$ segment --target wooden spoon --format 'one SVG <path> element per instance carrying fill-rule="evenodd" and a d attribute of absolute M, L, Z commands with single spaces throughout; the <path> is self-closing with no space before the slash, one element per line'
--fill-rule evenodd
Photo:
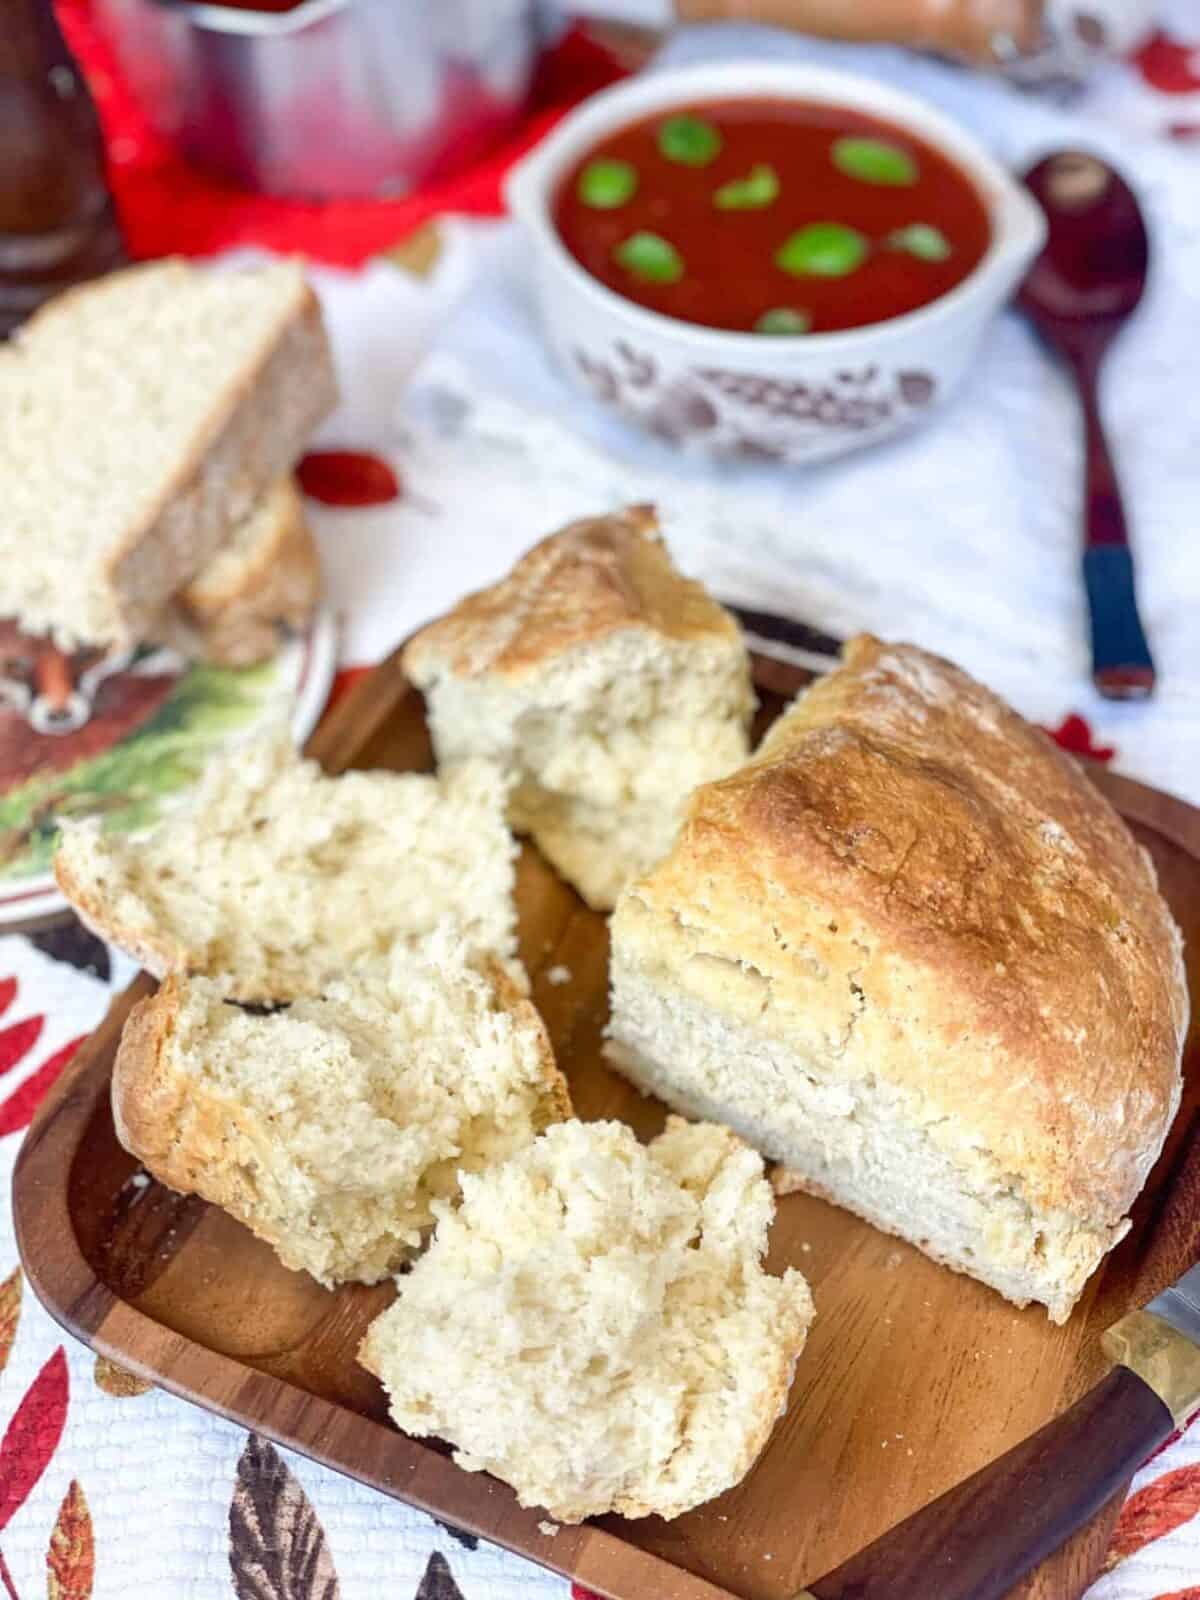
<path fill-rule="evenodd" d="M 1132 190 L 1114 170 L 1090 154 L 1068 151 L 1047 156 L 1025 174 L 1024 181 L 1045 212 L 1049 226 L 1048 242 L 1024 281 L 1017 300 L 1045 341 L 1059 352 L 1074 375 L 1083 406 L 1086 453 L 1083 568 L 1090 615 L 1093 681 L 1101 694 L 1110 699 L 1143 699 L 1153 692 L 1156 672 L 1137 609 L 1133 562 L 1122 501 L 1099 410 L 1098 379 L 1107 348 L 1141 301 L 1147 279 L 1149 247 L 1141 211 Z"/>

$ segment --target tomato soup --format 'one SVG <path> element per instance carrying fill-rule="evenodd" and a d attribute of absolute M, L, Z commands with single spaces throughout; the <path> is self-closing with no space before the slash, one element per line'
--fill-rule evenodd
<path fill-rule="evenodd" d="M 618 294 L 658 313 L 713 328 L 783 336 L 849 329 L 904 315 L 942 296 L 969 275 L 988 248 L 991 229 L 985 205 L 968 176 L 944 154 L 903 128 L 838 105 L 784 100 L 744 99 L 665 109 L 601 139 L 567 174 L 555 196 L 554 221 L 564 245 L 586 271 Z"/>

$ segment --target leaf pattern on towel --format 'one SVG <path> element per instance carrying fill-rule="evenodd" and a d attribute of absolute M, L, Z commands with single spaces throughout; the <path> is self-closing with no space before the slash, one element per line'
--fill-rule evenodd
<path fill-rule="evenodd" d="M 1125 1503 L 1114 1529 L 1106 1560 L 1106 1569 L 1111 1569 L 1149 1543 L 1162 1537 L 1189 1521 L 1200 1512 L 1200 1463 L 1193 1463 L 1168 1472 L 1132 1495 Z"/>
<path fill-rule="evenodd" d="M 24 1080 L 14 1092 L 0 1106 L 0 1137 L 23 1130 L 29 1125 L 39 1104 L 61 1073 L 87 1035 L 81 1035 L 65 1044 Z"/>
<path fill-rule="evenodd" d="M 453 1540 L 464 1548 L 473 1551 L 478 1547 L 479 1541 L 477 1537 L 440 1518 L 434 1517 L 434 1522 L 446 1532 Z"/>
<path fill-rule="evenodd" d="M 400 482 L 393 468 L 381 457 L 364 452 L 342 451 L 319 451 L 305 454 L 297 469 L 297 477 L 304 494 L 324 504 L 337 507 L 361 507 L 389 503 L 401 496 Z"/>
<path fill-rule="evenodd" d="M 72 1480 L 58 1512 L 46 1557 L 48 1600 L 91 1600 L 94 1576 L 94 1540 L 92 1522 L 85 1495 L 78 1481 Z"/>
<path fill-rule="evenodd" d="M 439 1552 L 434 1552 L 430 1557 L 424 1574 L 418 1587 L 414 1600 L 465 1600 L 462 1592 L 453 1577 L 445 1557 Z"/>
<path fill-rule="evenodd" d="M 1115 747 L 1095 744 L 1092 730 L 1086 719 L 1075 713 L 1069 713 L 1057 727 L 1045 730 L 1059 747 L 1070 753 L 1104 763 L 1111 761 L 1117 753 Z"/>
<path fill-rule="evenodd" d="M 151 1381 L 137 1376 L 123 1367 L 103 1356 L 97 1356 L 94 1367 L 93 1378 L 96 1387 L 113 1398 L 128 1398 L 140 1396 L 152 1390 L 155 1386 Z"/>
<path fill-rule="evenodd" d="M 237 1600 L 340 1600 L 339 1582 L 323 1528 L 300 1484 L 271 1444 L 251 1433 L 239 1460 L 229 1514 L 229 1559 Z"/>
<path fill-rule="evenodd" d="M 0 1286 L 0 1373 L 2 1373 L 8 1361 L 20 1317 L 23 1287 L 23 1275 L 20 1268 L 16 1266 Z"/>
<path fill-rule="evenodd" d="M 24 1396 L 0 1440 L 0 1529 L 6 1527 L 38 1481 L 56 1449 L 66 1420 L 69 1398 L 69 1377 L 64 1349 L 60 1345 L 45 1363 Z"/>

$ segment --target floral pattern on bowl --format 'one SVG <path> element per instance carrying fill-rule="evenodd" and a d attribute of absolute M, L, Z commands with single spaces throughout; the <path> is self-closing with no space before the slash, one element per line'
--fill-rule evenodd
<path fill-rule="evenodd" d="M 856 368 L 839 367 L 823 379 L 794 381 L 768 374 L 720 367 L 695 367 L 683 376 L 664 379 L 654 357 L 619 339 L 606 359 L 577 346 L 572 353 L 574 365 L 597 399 L 668 445 L 681 447 L 699 443 L 706 453 L 720 459 L 775 462 L 801 461 L 825 453 L 830 429 L 879 438 L 919 418 L 936 397 L 937 382 L 926 370 L 883 371 L 875 362 Z"/>

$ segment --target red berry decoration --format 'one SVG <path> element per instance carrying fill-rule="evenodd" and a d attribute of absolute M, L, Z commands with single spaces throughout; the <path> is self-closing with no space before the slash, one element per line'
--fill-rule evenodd
<path fill-rule="evenodd" d="M 327 505 L 339 507 L 361 507 L 387 503 L 401 497 L 401 487 L 397 475 L 386 461 L 375 455 L 364 452 L 338 451 L 321 451 L 305 454 L 297 470 L 297 477 L 305 494 Z"/>

